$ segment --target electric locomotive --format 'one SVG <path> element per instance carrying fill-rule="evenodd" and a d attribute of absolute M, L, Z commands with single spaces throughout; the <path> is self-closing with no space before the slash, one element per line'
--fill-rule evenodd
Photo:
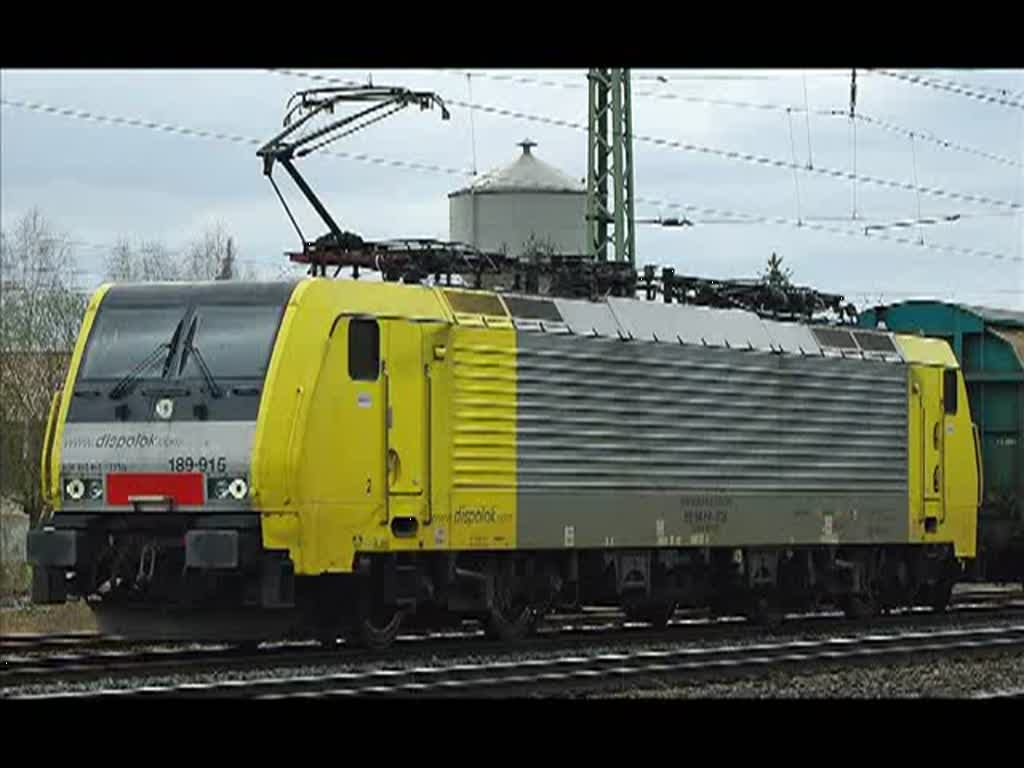
<path fill-rule="evenodd" d="M 28 540 L 36 603 L 85 598 L 104 629 L 124 634 L 257 639 L 287 635 L 348 638 L 382 649 L 404 625 L 479 621 L 499 639 L 522 638 L 547 611 L 584 605 L 617 605 L 635 620 L 663 625 L 678 606 L 776 621 L 786 611 L 836 605 L 855 616 L 923 602 L 941 610 L 975 546 L 978 503 L 978 446 L 959 365 L 945 342 L 882 332 L 767 320 L 748 312 L 610 298 L 588 301 L 411 285 L 309 278 L 294 282 L 101 286 L 90 301 L 63 390 L 54 396 L 42 460 L 44 491 L 56 511 Z"/>

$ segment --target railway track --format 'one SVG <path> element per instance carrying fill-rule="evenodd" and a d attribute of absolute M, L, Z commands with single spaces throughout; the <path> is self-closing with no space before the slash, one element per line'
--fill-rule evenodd
<path fill-rule="evenodd" d="M 1024 688 L 1014 688 L 1016 689 L 1002 690 L 982 693 L 975 696 L 976 699 L 1015 699 L 1024 700 Z"/>
<path fill-rule="evenodd" d="M 798 669 L 802 672 L 827 665 L 874 664 L 953 653 L 974 655 L 1024 649 L 1024 623 L 1010 626 L 871 634 L 811 640 L 795 640 L 709 648 L 683 648 L 659 651 L 643 650 L 598 654 L 564 655 L 553 658 L 397 668 L 379 668 L 317 676 L 292 676 L 122 689 L 105 689 L 46 695 L 42 698 L 239 698 L 272 699 L 306 697 L 510 696 L 579 693 L 649 680 L 687 682 L 727 679 L 760 672 Z"/>
<path fill-rule="evenodd" d="M 109 651 L 112 655 L 133 648 L 175 645 L 185 645 L 184 641 L 169 641 L 157 639 L 133 639 L 87 631 L 46 634 L 19 633 L 13 634 L 0 634 L 0 664 L 9 661 L 9 655 L 32 656 L 51 654 L 56 658 L 61 652 L 76 657 L 80 654 Z M 962 613 L 987 610 L 994 608 L 1011 610 L 1018 606 L 1024 611 L 1024 588 L 997 588 L 973 590 L 955 595 L 950 607 L 951 611 Z M 561 627 L 585 629 L 585 624 L 602 621 L 615 621 L 625 627 L 621 611 L 613 608 L 596 608 L 573 614 L 557 614 L 544 620 L 548 629 Z M 680 626 L 700 622 L 700 612 L 679 611 L 672 626 Z M 838 612 L 822 612 L 815 614 L 790 615 L 787 621 L 815 619 L 836 619 L 842 615 Z M 481 634 L 456 630 L 451 632 L 432 633 L 432 636 L 461 637 Z M 928 615 L 927 608 L 897 611 L 893 616 Z M 717 621 L 721 624 L 746 620 L 738 618 L 720 617 Z M 223 645 L 219 643 L 206 642 L 206 646 Z M 410 634 L 403 639 L 408 640 L 415 636 Z"/>
<path fill-rule="evenodd" d="M 32 653 L 89 650 L 97 650 L 105 648 L 118 648 L 130 642 L 123 638 L 115 636 L 105 636 L 95 632 L 80 632 L 49 634 L 22 634 L 0 635 L 0 653 Z"/>
<path fill-rule="evenodd" d="M 0 696 L 16 694 L 18 688 L 36 684 L 68 683 L 104 679 L 261 669 L 322 664 L 378 664 L 382 657 L 340 644 L 330 649 L 313 642 L 276 644 L 255 651 L 227 645 L 191 646 L 145 644 L 123 638 L 77 635 L 9 638 L 0 661 Z M 580 615 L 549 618 L 535 636 L 508 649 L 517 652 L 561 650 L 567 652 L 581 651 L 597 643 L 644 644 L 741 640 L 756 632 L 770 631 L 741 619 L 677 618 L 662 631 L 624 621 L 620 616 L 607 610 Z M 458 631 L 403 635 L 385 658 L 394 662 L 425 657 L 455 658 L 475 653 L 494 654 L 505 650 L 497 643 L 484 639 L 481 630 L 471 626 Z M 912 611 L 878 617 L 868 627 L 874 629 L 908 623 L 916 627 L 945 627 L 955 622 L 973 622 L 1004 618 L 1024 618 L 1024 601 L 1005 599 L 961 602 L 945 614 Z M 793 617 L 771 632 L 777 636 L 864 631 L 866 625 L 835 614 Z"/>

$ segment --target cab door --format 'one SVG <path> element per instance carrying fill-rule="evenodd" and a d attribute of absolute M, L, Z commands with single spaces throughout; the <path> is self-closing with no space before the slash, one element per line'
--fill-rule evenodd
<path fill-rule="evenodd" d="M 919 454 L 921 458 L 921 486 L 925 520 L 932 518 L 945 521 L 944 469 L 945 415 L 943 405 L 943 369 L 934 367 L 921 367 L 916 374 L 920 388 L 918 406 L 920 423 L 919 436 Z"/>
<path fill-rule="evenodd" d="M 329 443 L 340 455 L 332 458 L 332 464 L 338 468 L 333 481 L 339 484 L 339 495 L 345 503 L 371 506 L 381 523 L 387 520 L 386 463 L 386 396 L 384 367 L 382 363 L 383 335 L 380 321 L 371 317 L 341 317 L 334 333 L 342 347 L 340 387 L 337 397 L 341 406 L 339 423 L 324 427 L 338 430 L 340 438 Z"/>
<path fill-rule="evenodd" d="M 386 339 L 385 382 L 387 413 L 386 425 L 387 479 L 390 515 L 396 535 L 412 532 L 429 519 L 429 473 L 430 405 L 428 376 L 424 358 L 423 325 L 405 320 L 382 320 Z"/>

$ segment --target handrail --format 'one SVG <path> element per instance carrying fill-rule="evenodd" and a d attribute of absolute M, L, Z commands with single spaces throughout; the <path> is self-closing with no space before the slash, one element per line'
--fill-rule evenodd
<path fill-rule="evenodd" d="M 977 501 L 979 509 L 982 506 L 984 498 L 984 483 L 983 460 L 981 449 L 980 433 L 977 424 L 972 423 L 975 450 L 978 484 L 978 497 Z"/>
<path fill-rule="evenodd" d="M 296 396 L 292 419 L 291 427 L 286 448 L 284 474 L 285 503 L 290 505 L 293 488 L 292 475 L 295 470 L 296 462 L 294 455 L 295 451 L 296 433 L 299 427 L 300 415 L 304 392 L 304 387 L 300 385 L 296 387 Z"/>
<path fill-rule="evenodd" d="M 53 396 L 48 416 L 44 438 L 40 469 L 41 497 L 46 504 L 52 506 L 54 499 L 51 468 L 53 438 L 55 430 L 55 425 L 62 396 L 62 390 L 58 389 Z"/>

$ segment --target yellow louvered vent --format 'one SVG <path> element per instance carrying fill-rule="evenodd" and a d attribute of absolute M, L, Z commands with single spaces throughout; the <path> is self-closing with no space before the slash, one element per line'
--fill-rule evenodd
<path fill-rule="evenodd" d="M 449 289 L 444 289 L 443 293 L 448 304 L 458 323 L 463 325 L 501 327 L 510 327 L 510 321 L 507 310 L 499 297 L 493 293 L 464 291 Z"/>

